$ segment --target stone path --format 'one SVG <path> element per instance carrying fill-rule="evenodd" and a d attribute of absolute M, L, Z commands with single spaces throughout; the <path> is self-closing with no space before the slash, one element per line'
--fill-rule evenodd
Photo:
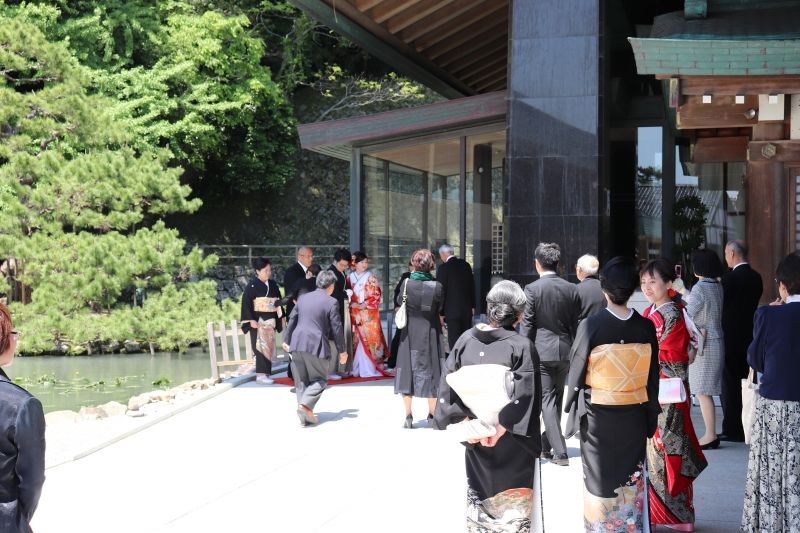
<path fill-rule="evenodd" d="M 260 386 L 251 382 L 230 390 L 81 459 L 49 468 L 43 496 L 32 526 L 36 532 L 242 532 L 463 532 L 464 477 L 463 448 L 445 433 L 428 430 L 424 421 L 418 421 L 414 430 L 401 429 L 403 415 L 400 399 L 392 394 L 391 381 L 328 388 L 318 406 L 320 425 L 301 429 L 294 411 L 295 398 L 284 386 Z M 744 445 L 729 445 L 709 453 L 711 465 L 696 484 L 697 532 L 736 532 L 741 512 L 747 451 Z M 547 533 L 581 531 L 582 495 L 581 467 L 576 440 L 569 441 L 571 459 L 568 469 L 544 463 L 542 471 Z M 416 404 L 418 419 L 423 419 L 427 409 L 422 401 Z"/>

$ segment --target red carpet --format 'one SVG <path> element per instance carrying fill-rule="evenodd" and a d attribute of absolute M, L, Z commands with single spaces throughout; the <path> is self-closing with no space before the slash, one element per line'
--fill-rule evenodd
<path fill-rule="evenodd" d="M 329 380 L 328 383 L 329 386 L 344 384 L 348 384 L 366 382 L 394 379 L 394 376 L 381 376 L 379 377 L 370 377 L 364 378 L 358 377 L 348 378 L 344 378 L 340 380 Z M 281 377 L 279 378 L 273 378 L 274 383 L 289 386 L 294 386 L 294 381 L 286 377 Z"/>

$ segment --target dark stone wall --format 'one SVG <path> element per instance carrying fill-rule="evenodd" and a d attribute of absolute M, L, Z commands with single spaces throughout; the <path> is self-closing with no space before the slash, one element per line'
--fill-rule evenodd
<path fill-rule="evenodd" d="M 601 161 L 600 117 L 601 113 L 601 0 L 513 0 L 511 16 L 508 161 L 508 247 L 510 251 L 507 271 L 512 278 L 526 282 L 536 273 L 533 264 L 535 247 L 540 242 L 557 242 L 562 248 L 561 274 L 574 275 L 574 263 L 584 253 L 598 254 L 599 244 L 599 188 Z"/>

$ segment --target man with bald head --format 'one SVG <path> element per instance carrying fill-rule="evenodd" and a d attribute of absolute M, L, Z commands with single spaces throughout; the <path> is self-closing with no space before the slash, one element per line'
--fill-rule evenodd
<path fill-rule="evenodd" d="M 579 322 L 588 317 L 606 308 L 606 300 L 598 277 L 599 265 L 599 260 L 594 256 L 589 254 L 585 254 L 578 259 L 576 266 L 576 276 L 579 281 L 577 287 L 581 305 L 581 311 L 579 317 Z"/>
<path fill-rule="evenodd" d="M 724 340 L 724 360 L 721 401 L 723 412 L 722 432 L 719 436 L 720 440 L 744 442 L 744 433 L 741 417 L 742 410 L 741 391 L 741 380 L 748 376 L 747 349 L 753 338 L 754 315 L 758 306 L 763 290 L 761 275 L 749 266 L 747 257 L 748 249 L 744 241 L 734 240 L 726 244 L 725 251 L 725 261 L 731 270 L 722 277 L 723 297 L 722 324 Z"/>
<path fill-rule="evenodd" d="M 285 295 L 293 294 L 296 290 L 299 290 L 300 286 L 306 278 L 306 272 L 313 262 L 314 256 L 313 249 L 304 245 L 299 247 L 296 253 L 296 262 L 290 266 L 285 271 L 283 280 L 284 292 Z M 290 300 L 287 304 L 285 316 L 290 316 L 296 302 Z"/>

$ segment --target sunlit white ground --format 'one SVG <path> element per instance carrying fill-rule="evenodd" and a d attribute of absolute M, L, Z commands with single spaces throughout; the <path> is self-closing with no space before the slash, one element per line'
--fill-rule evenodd
<path fill-rule="evenodd" d="M 447 433 L 425 428 L 426 405 L 422 400 L 415 404 L 416 429 L 401 428 L 404 417 L 400 400 L 388 382 L 330 387 L 316 408 L 321 422 L 317 427 L 301 428 L 295 413 L 295 398 L 285 386 L 242 385 L 80 460 L 49 469 L 43 497 L 33 523 L 35 532 L 299 532 L 463 532 L 465 482 L 462 445 L 450 440 Z M 728 445 L 709 454 L 712 464 L 697 483 L 698 532 L 736 531 L 741 514 L 746 448 L 742 445 Z M 545 525 L 548 532 L 582 532 L 582 482 L 578 443 L 569 440 L 571 463 L 568 469 L 545 463 L 542 468 Z"/>

